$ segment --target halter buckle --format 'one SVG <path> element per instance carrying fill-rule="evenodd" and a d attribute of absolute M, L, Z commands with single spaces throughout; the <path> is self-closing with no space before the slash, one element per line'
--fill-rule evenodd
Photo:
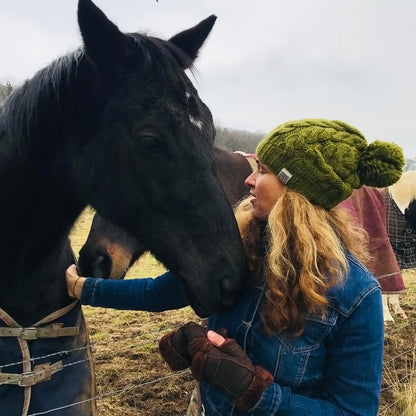
<path fill-rule="evenodd" d="M 38 380 L 37 374 L 33 371 L 32 371 L 20 374 L 18 378 L 17 383 L 20 387 L 29 387 L 34 385 L 37 384 Z"/>
<path fill-rule="evenodd" d="M 33 340 L 38 338 L 38 328 L 34 327 L 25 327 L 27 328 L 22 328 L 20 333 L 19 338 L 23 339 L 24 340 Z"/>

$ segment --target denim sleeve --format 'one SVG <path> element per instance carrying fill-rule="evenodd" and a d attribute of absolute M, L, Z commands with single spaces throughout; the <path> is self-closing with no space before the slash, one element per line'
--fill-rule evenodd
<path fill-rule="evenodd" d="M 145 278 L 118 280 L 108 280 L 92 278 L 87 278 L 83 286 L 80 302 L 85 305 L 97 306 L 117 309 L 132 310 L 138 310 L 154 312 L 181 308 L 189 304 L 183 291 L 178 277 L 171 273 L 170 271 L 156 278 Z"/>
<path fill-rule="evenodd" d="M 364 297 L 351 316 L 345 319 L 341 325 L 337 334 L 330 342 L 328 346 L 328 354 L 323 390 L 324 396 L 319 398 L 311 398 L 296 394 L 288 387 L 282 387 L 275 383 L 266 390 L 259 401 L 249 413 L 254 416 L 266 415 L 329 416 L 350 416 L 355 415 L 376 416 L 378 411 L 383 362 L 384 328 L 380 288 L 375 288 Z"/>

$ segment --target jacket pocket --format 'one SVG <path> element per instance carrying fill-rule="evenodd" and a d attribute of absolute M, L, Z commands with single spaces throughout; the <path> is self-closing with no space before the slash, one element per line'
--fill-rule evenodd
<path fill-rule="evenodd" d="M 329 307 L 325 318 L 310 316 L 307 319 L 306 328 L 300 336 L 295 338 L 285 335 L 281 335 L 268 338 L 268 342 L 263 342 L 266 340 L 256 340 L 266 347 L 262 356 L 260 365 L 268 369 L 274 375 L 275 381 L 282 385 L 298 386 L 322 379 L 327 349 L 325 344 L 325 340 L 329 335 L 337 320 L 338 313 Z"/>

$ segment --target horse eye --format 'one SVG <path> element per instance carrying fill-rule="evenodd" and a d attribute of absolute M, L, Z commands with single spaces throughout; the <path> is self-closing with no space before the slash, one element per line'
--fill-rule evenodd
<path fill-rule="evenodd" d="M 139 135 L 138 143 L 142 150 L 149 152 L 161 152 L 162 150 L 162 144 L 158 137 L 150 135 L 141 135 L 140 137 Z"/>

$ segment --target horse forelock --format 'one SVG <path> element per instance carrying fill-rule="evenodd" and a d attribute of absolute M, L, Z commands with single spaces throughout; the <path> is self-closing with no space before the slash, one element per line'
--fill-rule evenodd
<path fill-rule="evenodd" d="M 136 50 L 141 58 L 142 71 L 148 74 L 150 69 L 155 72 L 158 78 L 168 80 L 174 83 L 184 81 L 184 69 L 189 68 L 192 72 L 194 71 L 192 59 L 187 54 L 170 42 L 151 36 L 139 33 L 132 33 L 128 35 L 134 39 L 134 43 Z"/>
<path fill-rule="evenodd" d="M 187 74 L 187 70 L 195 78 L 197 72 L 193 64 L 193 60 L 183 51 L 174 44 L 170 42 L 162 40 L 158 38 L 137 33 L 130 34 L 134 38 L 136 47 L 140 50 L 140 55 L 142 58 L 142 71 L 146 74 L 150 74 L 168 85 L 171 93 L 175 90 L 180 94 L 175 98 L 187 107 L 189 122 L 201 130 L 210 125 L 213 131 L 213 125 L 211 113 L 206 105 L 201 100 L 196 89 Z M 211 146 L 215 135 L 211 132 L 208 133 L 212 138 Z M 205 145 L 200 142 L 201 146 Z"/>

